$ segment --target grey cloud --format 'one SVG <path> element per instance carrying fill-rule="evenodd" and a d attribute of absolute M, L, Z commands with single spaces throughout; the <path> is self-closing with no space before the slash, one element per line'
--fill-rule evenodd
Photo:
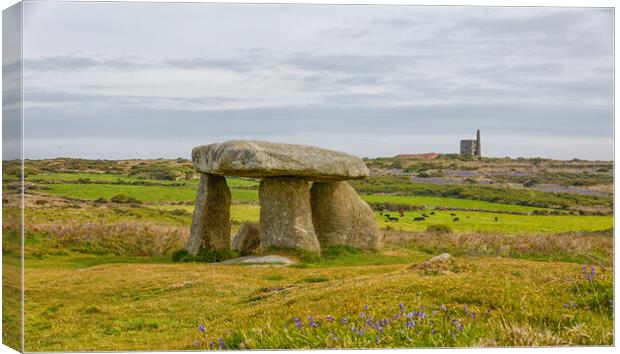
<path fill-rule="evenodd" d="M 399 18 L 378 18 L 373 21 L 374 24 L 384 25 L 399 28 L 410 28 L 412 27 L 414 23 L 411 19 Z"/>
<path fill-rule="evenodd" d="M 104 68 L 110 68 L 128 70 L 133 70 L 145 67 L 147 64 L 122 58 L 118 58 L 110 60 L 97 60 L 85 57 L 69 56 L 52 56 L 48 57 L 27 59 L 24 60 L 24 70 L 41 71 L 58 71 L 79 70 L 95 68 L 101 69 Z"/>
<path fill-rule="evenodd" d="M 355 55 L 351 54 L 339 55 L 313 55 L 309 53 L 300 53 L 287 60 L 288 64 L 297 68 L 310 71 L 328 71 L 350 73 L 357 73 L 382 72 L 386 73 L 402 67 L 411 65 L 415 62 L 416 58 L 408 55 L 391 55 L 387 54 L 367 55 Z"/>

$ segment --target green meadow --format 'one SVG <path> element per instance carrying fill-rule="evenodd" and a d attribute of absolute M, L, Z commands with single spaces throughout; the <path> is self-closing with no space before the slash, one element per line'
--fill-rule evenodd
<path fill-rule="evenodd" d="M 501 203 L 476 199 L 476 186 L 461 185 L 461 198 L 431 195 L 434 187 L 428 185 L 426 192 L 404 185 L 399 191 L 382 179 L 370 179 L 360 197 L 375 207 L 375 216 L 385 237 L 378 251 L 364 251 L 348 247 L 329 247 L 318 258 L 284 250 L 273 251 L 297 261 L 294 265 L 239 266 L 197 262 L 173 263 L 172 254 L 186 246 L 198 182 L 197 178 L 161 179 L 161 173 L 187 166 L 173 160 L 109 163 L 95 173 L 99 161 L 69 161 L 73 170 L 84 164 L 84 172 L 52 172 L 63 160 L 31 162 L 38 170 L 26 178 L 32 185 L 25 197 L 25 351 L 203 350 L 236 349 L 448 347 L 613 345 L 613 216 L 607 211 L 609 200 L 538 192 L 524 204 L 522 191 L 506 190 Z M 230 211 L 233 237 L 244 221 L 259 221 L 258 180 L 227 178 L 233 201 Z M 5 276 L 15 280 L 19 264 L 19 247 L 15 245 L 19 196 L 6 187 L 2 198 L 5 220 L 3 236 Z M 16 312 L 8 311 L 3 319 L 5 341 L 17 342 Z M 452 256 L 449 262 L 428 267 L 421 264 L 446 251 Z M 16 303 L 16 288 L 3 288 L 5 309 Z M 152 171 L 159 174 L 135 176 L 135 171 Z M 547 201 L 570 201 L 557 208 Z M 5 184 L 16 180 L 7 174 Z M 399 221 L 388 221 L 386 213 Z M 134 199 L 113 199 L 120 195 Z"/>

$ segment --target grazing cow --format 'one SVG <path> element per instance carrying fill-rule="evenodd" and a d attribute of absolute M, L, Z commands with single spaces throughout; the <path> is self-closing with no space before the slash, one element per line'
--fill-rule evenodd
<path fill-rule="evenodd" d="M 432 211 L 431 210 L 430 215 L 435 215 L 435 213 L 436 212 Z"/>
<path fill-rule="evenodd" d="M 426 214 L 422 214 L 422 217 L 427 218 L 430 216 Z"/>
<path fill-rule="evenodd" d="M 423 217 L 416 217 L 412 220 L 415 221 L 423 221 L 426 219 Z"/>
<path fill-rule="evenodd" d="M 388 217 L 388 220 L 392 222 L 398 222 L 399 220 L 399 218 L 395 217 L 390 217 L 392 216 Z"/>
<path fill-rule="evenodd" d="M 498 217 L 496 217 L 494 219 L 496 223 L 498 221 Z"/>
<path fill-rule="evenodd" d="M 454 217 L 452 221 L 454 222 L 459 221 L 461 220 L 457 217 L 455 217 L 455 219 Z"/>
<path fill-rule="evenodd" d="M 456 217 L 456 214 L 454 213 L 449 214 L 454 217 Z"/>

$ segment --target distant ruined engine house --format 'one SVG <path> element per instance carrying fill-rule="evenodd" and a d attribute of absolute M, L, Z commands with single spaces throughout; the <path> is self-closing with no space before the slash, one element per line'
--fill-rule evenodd
<path fill-rule="evenodd" d="M 481 144 L 480 131 L 481 130 L 477 129 L 477 136 L 475 140 L 460 140 L 460 155 L 466 157 L 471 157 L 475 156 L 481 159 Z"/>

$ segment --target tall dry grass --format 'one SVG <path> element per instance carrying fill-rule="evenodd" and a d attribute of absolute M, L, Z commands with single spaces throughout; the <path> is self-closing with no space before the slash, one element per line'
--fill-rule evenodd
<path fill-rule="evenodd" d="M 41 234 L 55 246 L 67 248 L 76 251 L 94 253 L 110 253 L 127 256 L 157 256 L 168 255 L 185 246 L 189 232 L 188 227 L 166 225 L 144 222 L 126 221 L 114 223 L 95 222 L 91 223 L 52 223 L 28 225 L 26 231 L 30 234 Z"/>
<path fill-rule="evenodd" d="M 528 258 L 536 259 L 540 258 L 577 261 L 581 260 L 600 265 L 610 265 L 613 260 L 613 236 L 603 233 L 583 233 L 540 235 L 535 234 L 525 235 L 510 235 L 495 233 L 455 233 L 439 234 L 426 232 L 418 233 L 387 231 L 385 233 L 384 243 L 404 247 L 413 247 L 434 252 L 446 252 L 456 255 L 481 256 L 494 256 Z"/>

